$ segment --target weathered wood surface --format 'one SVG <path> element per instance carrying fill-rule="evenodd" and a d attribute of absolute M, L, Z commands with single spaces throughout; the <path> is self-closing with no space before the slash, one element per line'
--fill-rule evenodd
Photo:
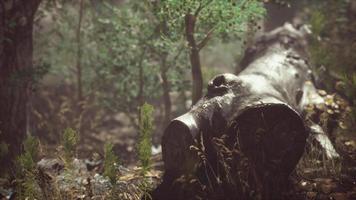
<path fill-rule="evenodd" d="M 169 186 L 176 179 L 183 175 L 193 174 L 199 159 L 195 152 L 191 151 L 190 147 L 194 145 L 194 141 L 202 137 L 207 141 L 213 137 L 219 137 L 223 134 L 228 134 L 238 139 L 241 149 L 245 153 L 254 169 L 254 175 L 262 188 L 263 199 L 269 199 L 278 198 L 274 195 L 294 169 L 304 151 L 306 141 L 311 129 L 307 126 L 303 117 L 306 105 L 323 103 L 323 98 L 318 94 L 313 82 L 313 76 L 308 62 L 307 51 L 307 29 L 303 27 L 298 30 L 291 25 L 287 24 L 261 36 L 252 47 L 247 50 L 241 64 L 243 71 L 237 75 L 229 74 L 218 75 L 209 83 L 207 94 L 185 114 L 173 120 L 166 129 L 162 141 L 163 160 L 165 165 L 165 174 L 160 192 L 164 191 L 169 196 Z M 328 156 L 338 156 L 332 146 Z M 210 159 L 216 159 L 214 155 L 210 155 Z M 319 134 L 323 135 L 322 130 Z"/>

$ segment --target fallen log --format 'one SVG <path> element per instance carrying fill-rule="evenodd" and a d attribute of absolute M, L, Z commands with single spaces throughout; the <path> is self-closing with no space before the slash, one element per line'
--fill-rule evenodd
<path fill-rule="evenodd" d="M 253 46 L 247 50 L 241 64 L 243 70 L 239 75 L 227 74 L 218 75 L 209 82 L 207 94 L 185 114 L 173 120 L 165 130 L 162 140 L 162 152 L 165 172 L 162 183 L 153 194 L 154 199 L 182 199 L 172 186 L 179 177 L 199 174 L 201 169 L 196 165 L 201 161 L 201 156 L 191 149 L 198 143 L 202 143 L 207 153 L 206 158 L 213 170 L 218 170 L 219 166 L 217 161 L 218 157 L 211 142 L 213 138 L 219 138 L 227 134 L 232 146 L 236 139 L 241 150 L 247 157 L 252 169 L 250 175 L 254 181 L 255 188 L 259 188 L 262 199 L 280 199 L 280 190 L 297 164 L 303 153 L 311 129 L 306 125 L 304 115 L 306 106 L 312 104 L 322 104 L 324 100 L 318 93 L 313 83 L 313 76 L 308 62 L 306 37 L 308 33 L 306 28 L 295 29 L 292 25 L 287 24 L 259 37 Z M 338 156 L 331 144 L 324 145 L 331 145 L 329 156 Z M 325 134 L 318 129 L 318 134 Z M 327 137 L 319 137 L 328 141 Z M 313 124 L 315 130 L 317 125 Z"/>

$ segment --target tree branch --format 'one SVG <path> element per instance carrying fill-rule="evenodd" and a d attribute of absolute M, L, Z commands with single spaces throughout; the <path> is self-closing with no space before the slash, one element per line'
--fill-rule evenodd
<path fill-rule="evenodd" d="M 208 2 L 204 5 L 203 6 L 200 2 L 199 5 L 198 9 L 195 11 L 195 12 L 194 16 L 197 17 L 198 17 L 198 16 L 201 11 L 202 10 L 206 7 L 211 3 L 213 2 L 211 1 Z"/>
<path fill-rule="evenodd" d="M 210 29 L 203 40 L 197 45 L 198 50 L 200 51 L 207 43 L 211 38 L 214 31 L 215 27 L 211 29 Z"/>

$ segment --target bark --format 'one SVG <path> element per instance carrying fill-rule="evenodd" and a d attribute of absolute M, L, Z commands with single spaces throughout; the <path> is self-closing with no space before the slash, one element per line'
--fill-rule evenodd
<path fill-rule="evenodd" d="M 286 25 L 258 38 L 253 46 L 247 50 L 241 64 L 243 70 L 239 75 L 227 74 L 218 75 L 209 83 L 207 94 L 187 113 L 173 120 L 166 129 L 162 141 L 162 152 L 165 165 L 165 172 L 163 182 L 154 194 L 162 195 L 159 199 L 172 195 L 170 189 L 175 180 L 183 175 L 187 176 L 201 173 L 196 171 L 199 160 L 199 156 L 191 150 L 191 146 L 195 145 L 195 141 L 204 138 L 205 144 L 208 149 L 208 161 L 216 164 L 216 155 L 210 151 L 212 138 L 227 135 L 238 142 L 243 152 L 249 159 L 255 184 L 260 186 L 263 199 L 280 199 L 281 190 L 286 184 L 286 180 L 295 167 L 303 153 L 307 138 L 310 132 L 304 121 L 304 113 L 307 105 L 324 103 L 323 99 L 317 92 L 312 82 L 313 78 L 308 63 L 306 50 L 307 46 L 306 39 L 307 31 L 303 28 L 297 30 L 289 24 Z M 212 164 L 212 168 L 217 168 L 217 165 Z"/>
<path fill-rule="evenodd" d="M 192 77 L 192 82 L 193 80 L 192 87 L 192 105 L 194 105 L 202 96 L 203 84 L 203 80 L 201 68 L 200 57 L 199 51 L 200 49 L 196 42 L 194 35 L 195 31 L 196 20 L 196 16 L 191 14 L 187 14 L 185 17 L 185 25 L 186 37 L 189 45 L 190 51 L 190 58 Z"/>
<path fill-rule="evenodd" d="M 27 131 L 26 126 L 27 111 L 26 108 L 31 90 L 31 82 L 33 70 L 32 62 L 33 58 L 32 54 L 33 52 L 32 35 L 34 14 L 39 6 L 40 0 L 15 0 L 11 1 L 1 1 L 0 4 L 0 141 L 8 145 L 8 153 L 0 158 L 1 173 L 13 171 L 13 160 L 22 150 L 22 142 Z"/>

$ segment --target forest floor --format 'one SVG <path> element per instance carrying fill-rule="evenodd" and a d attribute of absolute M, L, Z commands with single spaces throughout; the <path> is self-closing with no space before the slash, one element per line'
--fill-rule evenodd
<path fill-rule="evenodd" d="M 290 194 L 288 199 L 295 200 L 300 200 L 304 199 L 313 200 L 351 200 L 356 199 L 356 141 L 354 136 L 350 134 L 350 135 L 339 136 L 336 140 L 336 148 L 340 154 L 341 158 L 340 165 L 341 168 L 339 173 L 335 175 L 326 174 L 323 172 L 327 169 L 320 168 L 312 169 L 302 169 L 302 171 L 298 173 L 300 175 L 292 175 L 291 180 L 292 186 L 290 190 Z M 328 168 L 333 167 L 325 165 L 324 168 Z"/>
<path fill-rule="evenodd" d="M 118 166 L 118 179 L 116 185 L 111 185 L 109 180 L 103 176 L 103 160 L 99 157 L 95 157 L 84 159 L 74 159 L 73 164 L 73 168 L 69 170 L 65 169 L 64 162 L 57 158 L 44 158 L 38 163 L 37 184 L 39 192 L 43 194 L 43 199 L 113 199 L 136 200 L 140 199 L 142 195 L 153 189 L 160 183 L 163 172 L 163 163 L 161 157 L 161 153 L 152 156 L 152 167 L 144 177 L 138 163 L 132 163 Z M 292 173 L 289 190 L 286 198 L 292 200 L 351 200 L 356 199 L 356 139 L 351 135 L 344 135 L 337 138 L 336 147 L 341 155 L 341 171 L 337 176 L 328 174 L 324 174 L 322 168 L 310 169 L 306 169 L 301 173 Z M 15 199 L 16 193 L 12 183 L 5 179 L 0 179 L 0 199 Z M 126 144 L 126 149 L 136 148 L 130 142 Z M 134 160 L 134 158 L 128 160 Z M 326 168 L 331 166 L 325 166 Z"/>

